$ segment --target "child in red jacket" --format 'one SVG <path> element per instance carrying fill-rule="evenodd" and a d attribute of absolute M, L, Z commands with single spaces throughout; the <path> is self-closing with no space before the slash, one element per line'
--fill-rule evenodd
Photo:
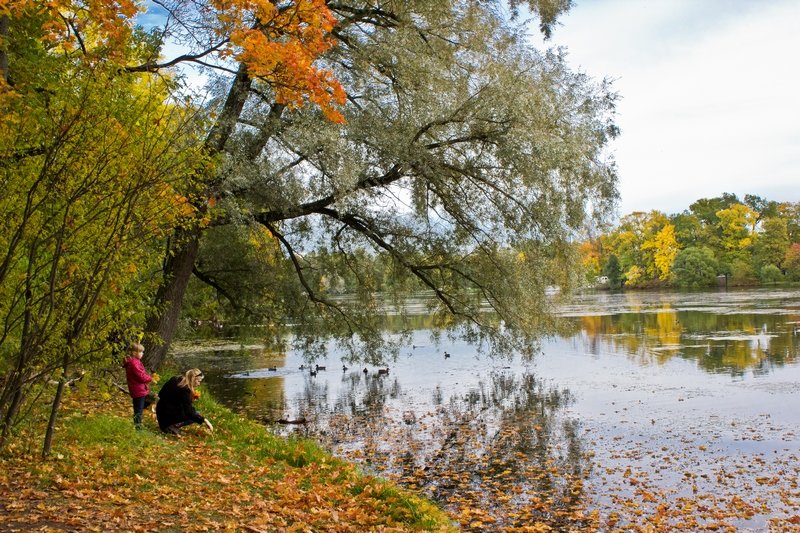
<path fill-rule="evenodd" d="M 137 429 L 141 429 L 143 413 L 149 391 L 148 385 L 153 379 L 146 371 L 141 361 L 144 353 L 144 348 L 141 344 L 135 343 L 131 343 L 128 348 L 128 355 L 124 361 L 123 365 L 126 371 L 126 376 L 130 395 L 132 398 L 134 417 L 134 424 Z"/>

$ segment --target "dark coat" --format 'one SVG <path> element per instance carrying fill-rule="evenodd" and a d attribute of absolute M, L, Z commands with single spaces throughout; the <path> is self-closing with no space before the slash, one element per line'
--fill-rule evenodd
<path fill-rule="evenodd" d="M 201 424 L 206 420 L 195 409 L 192 402 L 192 391 L 187 387 L 183 387 L 177 386 L 181 376 L 174 376 L 167 381 L 162 387 L 159 393 L 159 400 L 156 406 L 156 411 L 159 427 L 163 430 L 172 425 L 178 423 L 189 423 L 193 422 Z"/>

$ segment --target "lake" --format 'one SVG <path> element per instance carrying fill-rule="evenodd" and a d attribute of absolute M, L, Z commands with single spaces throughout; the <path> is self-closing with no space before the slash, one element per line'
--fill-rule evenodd
<path fill-rule="evenodd" d="M 558 530 L 676 530 L 787 531 L 800 529 L 800 435 L 800 291 L 784 289 L 690 293 L 662 292 L 591 293 L 577 296 L 559 311 L 572 323 L 572 333 L 544 341 L 541 352 L 531 360 L 486 358 L 472 345 L 443 338 L 434 343 L 427 329 L 415 329 L 410 343 L 384 373 L 372 366 L 343 369 L 343 362 L 334 350 L 316 364 L 327 367 L 312 377 L 300 352 L 274 352 L 253 342 L 181 343 L 173 352 L 180 367 L 201 367 L 207 375 L 204 387 L 230 408 L 265 423 L 271 431 L 313 437 L 337 455 L 361 464 L 364 469 L 423 492 L 450 510 L 466 530 L 483 531 L 549 527 Z"/>

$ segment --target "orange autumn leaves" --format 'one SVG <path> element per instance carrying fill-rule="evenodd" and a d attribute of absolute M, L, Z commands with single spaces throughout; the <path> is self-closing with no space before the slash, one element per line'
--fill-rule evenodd
<path fill-rule="evenodd" d="M 345 119 L 333 106 L 345 104 L 344 90 L 329 70 L 316 68 L 312 63 L 323 53 L 333 46 L 334 41 L 328 36 L 337 21 L 323 0 L 297 0 L 288 6 L 279 8 L 268 0 L 215 0 L 212 5 L 218 10 L 218 18 L 222 23 L 218 33 L 230 35 L 230 43 L 224 53 L 231 54 L 239 61 L 247 65 L 250 75 L 265 81 L 275 89 L 277 102 L 293 108 L 301 106 L 306 99 L 319 106 L 329 120 L 342 123 Z"/>
<path fill-rule="evenodd" d="M 277 103 L 296 109 L 307 102 L 317 105 L 330 121 L 344 123 L 343 115 L 335 108 L 345 102 L 344 90 L 330 71 L 314 65 L 318 58 L 335 44 L 329 35 L 337 21 L 323 0 L 296 0 L 279 7 L 269 0 L 214 0 L 199 10 L 213 10 L 202 17 L 213 26 L 206 29 L 219 36 L 221 45 L 211 49 L 222 62 L 232 59 L 247 66 L 249 75 L 266 83 L 274 90 Z M 0 14 L 13 18 L 34 17 L 42 19 L 42 39 L 67 51 L 79 49 L 85 55 L 126 64 L 125 54 L 137 16 L 147 11 L 143 3 L 132 0 L 59 0 L 48 2 L 32 0 L 0 0 Z"/>
<path fill-rule="evenodd" d="M 58 45 L 67 52 L 81 47 L 82 52 L 91 55 L 97 49 L 105 58 L 119 61 L 124 59 L 122 51 L 132 35 L 131 22 L 140 10 L 135 0 L 53 0 L 46 2 L 35 0 L 0 0 L 0 15 L 8 16 L 13 19 L 27 17 L 42 19 L 42 40 L 51 45 Z"/>

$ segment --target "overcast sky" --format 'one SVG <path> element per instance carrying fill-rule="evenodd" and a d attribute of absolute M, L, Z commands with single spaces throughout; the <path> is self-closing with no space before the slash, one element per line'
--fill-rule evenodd
<path fill-rule="evenodd" d="M 570 64 L 596 78 L 610 77 L 620 95 L 618 123 L 623 133 L 612 145 L 619 166 L 620 214 L 655 209 L 675 214 L 699 198 L 719 196 L 722 192 L 750 193 L 778 201 L 800 201 L 800 68 L 800 0 L 741 1 L 737 0 L 574 0 L 575 5 L 556 28 L 550 44 L 567 46 Z"/>

